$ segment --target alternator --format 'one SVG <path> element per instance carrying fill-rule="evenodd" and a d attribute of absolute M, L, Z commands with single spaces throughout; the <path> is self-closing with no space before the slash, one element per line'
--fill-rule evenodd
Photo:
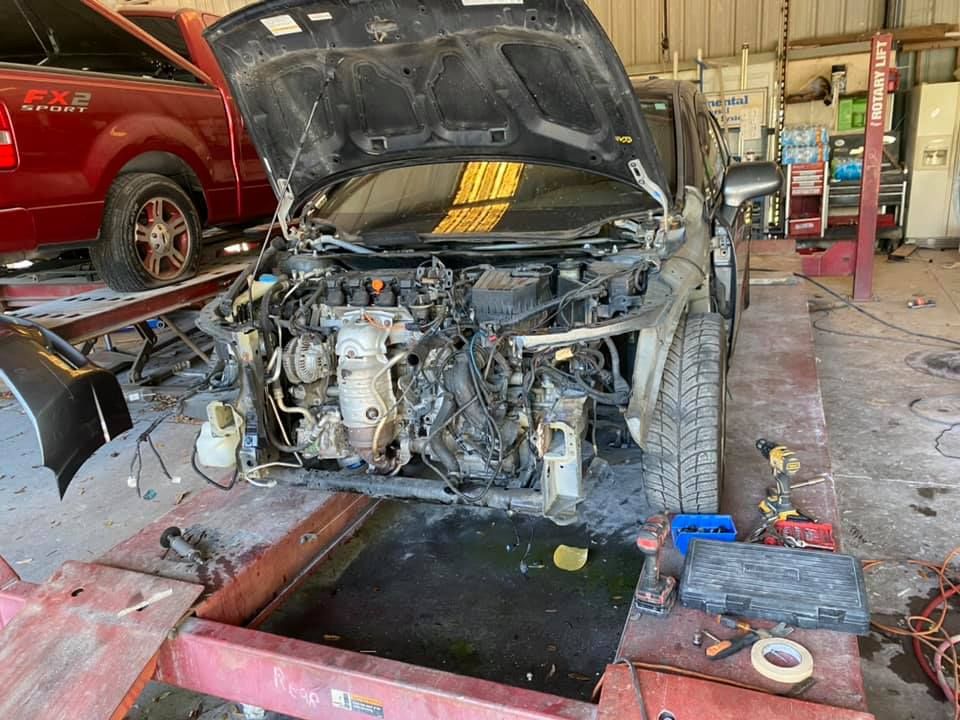
<path fill-rule="evenodd" d="M 331 352 L 329 347 L 321 336 L 314 335 L 301 335 L 290 341 L 287 345 L 283 354 L 283 367 L 289 382 L 308 384 L 317 382 L 326 377 L 332 372 Z"/>

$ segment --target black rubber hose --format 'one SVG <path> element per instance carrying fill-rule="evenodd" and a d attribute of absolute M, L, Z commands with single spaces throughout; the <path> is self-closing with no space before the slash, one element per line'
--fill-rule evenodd
<path fill-rule="evenodd" d="M 584 392 L 591 398 L 602 404 L 619 406 L 621 404 L 618 401 L 619 393 L 605 393 L 592 388 L 580 375 L 575 376 L 577 387 Z"/>
<path fill-rule="evenodd" d="M 222 319 L 231 316 L 233 311 L 233 305 L 239 294 L 246 284 L 249 277 L 253 270 L 253 264 L 250 264 L 236 277 L 227 290 L 220 298 L 212 303 L 216 305 L 217 313 Z M 269 252 L 269 248 L 265 253 L 265 255 Z"/>
<path fill-rule="evenodd" d="M 427 443 L 428 447 L 446 468 L 450 472 L 459 470 L 459 464 L 455 456 L 443 442 L 443 432 L 448 421 L 454 413 L 455 403 L 449 395 L 445 398 L 437 414 L 433 424 L 439 431 L 432 434 Z"/>
<path fill-rule="evenodd" d="M 214 300 L 203 307 L 196 319 L 195 324 L 200 330 L 218 341 L 229 344 L 233 342 L 234 334 L 223 318 L 219 313 L 219 300 Z"/>
<path fill-rule="evenodd" d="M 262 297 L 258 316 L 260 328 L 263 334 L 262 338 L 265 351 L 264 357 L 268 363 L 271 359 L 275 348 L 272 337 L 273 323 L 269 316 L 271 302 L 276 292 L 287 287 L 286 277 L 282 277 L 270 285 Z"/>
<path fill-rule="evenodd" d="M 620 359 L 619 352 L 614 341 L 609 337 L 605 337 L 603 340 L 611 357 L 611 370 L 613 377 L 614 394 L 619 400 L 618 404 L 625 404 L 628 400 L 630 392 L 630 386 L 622 376 L 620 369 Z"/>
<path fill-rule="evenodd" d="M 468 421 L 474 425 L 481 426 L 485 425 L 487 421 L 485 416 L 479 406 L 471 404 L 475 399 L 482 402 L 471 380 L 471 371 L 468 358 L 461 354 L 455 360 L 452 368 L 445 373 L 444 379 L 447 386 L 452 392 L 457 403 L 461 407 L 466 407 L 465 411 Z"/>

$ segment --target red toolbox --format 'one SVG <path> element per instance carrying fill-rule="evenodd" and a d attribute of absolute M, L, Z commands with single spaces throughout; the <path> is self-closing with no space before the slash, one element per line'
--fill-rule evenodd
<path fill-rule="evenodd" d="M 819 523 L 795 520 L 778 520 L 772 526 L 773 533 L 768 533 L 764 538 L 764 543 L 770 545 L 792 545 L 803 548 L 836 551 L 837 546 L 833 531 L 833 525 L 829 523 Z"/>
<path fill-rule="evenodd" d="M 826 194 L 828 171 L 826 163 L 811 163 L 787 165 L 787 197 L 786 208 L 788 237 L 822 237 L 826 226 L 828 203 Z"/>

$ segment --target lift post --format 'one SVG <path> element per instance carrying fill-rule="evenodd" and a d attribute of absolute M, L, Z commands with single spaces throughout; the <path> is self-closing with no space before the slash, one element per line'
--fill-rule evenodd
<path fill-rule="evenodd" d="M 863 301 L 872 299 L 873 263 L 877 226 L 877 217 L 883 157 L 883 138 L 887 112 L 887 97 L 890 80 L 890 60 L 893 50 L 893 36 L 889 33 L 878 33 L 873 36 L 871 47 L 867 111 L 867 123 L 865 137 L 857 237 L 853 295 L 854 300 Z"/>

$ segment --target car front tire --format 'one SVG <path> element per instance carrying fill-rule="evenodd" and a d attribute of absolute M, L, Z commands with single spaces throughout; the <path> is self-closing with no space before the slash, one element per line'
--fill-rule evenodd
<path fill-rule="evenodd" d="M 642 458 L 643 480 L 647 501 L 653 509 L 674 513 L 715 513 L 719 510 L 722 485 L 725 421 L 726 367 L 726 342 L 724 320 L 718 313 L 689 315 L 681 322 L 668 353 L 658 398 Z"/>

